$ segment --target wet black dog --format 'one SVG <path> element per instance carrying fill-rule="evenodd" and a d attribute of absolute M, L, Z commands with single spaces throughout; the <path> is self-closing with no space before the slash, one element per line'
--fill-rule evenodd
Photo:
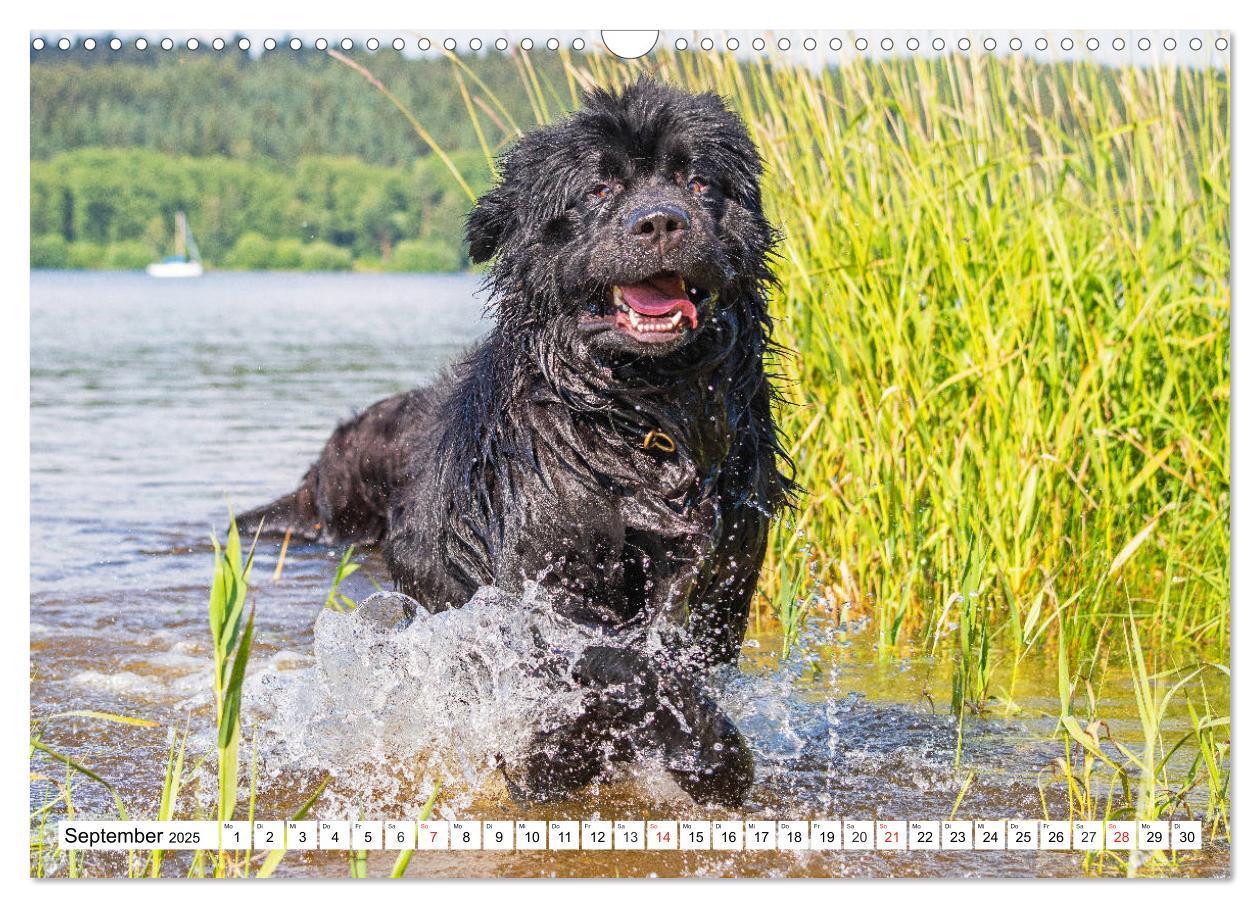
<path fill-rule="evenodd" d="M 478 201 L 467 223 L 471 257 L 493 261 L 489 282 L 497 318 L 491 335 L 437 384 L 384 400 L 337 429 L 297 491 L 241 518 L 331 543 L 380 541 L 396 586 L 434 612 L 463 604 L 481 584 L 517 592 L 535 580 L 562 615 L 609 630 L 610 644 L 588 650 L 573 673 L 590 690 L 588 711 L 575 723 L 540 736 L 530 759 L 504 769 L 516 797 L 556 798 L 592 780 L 609 761 L 655 750 L 687 793 L 700 802 L 739 804 L 753 781 L 753 757 L 738 730 L 703 691 L 706 669 L 737 659 L 773 519 L 793 490 L 771 411 L 775 394 L 764 362 L 772 351 L 766 301 L 772 231 L 761 210 L 759 158 L 744 126 L 720 99 L 642 81 L 618 94 L 593 92 L 574 116 L 526 135 L 502 162 L 502 182 Z"/>

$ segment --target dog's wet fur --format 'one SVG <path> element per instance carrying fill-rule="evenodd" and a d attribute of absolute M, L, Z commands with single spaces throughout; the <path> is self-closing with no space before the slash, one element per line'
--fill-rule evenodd
<path fill-rule="evenodd" d="M 589 707 L 577 721 L 539 736 L 529 758 L 503 768 L 514 798 L 537 801 L 563 797 L 596 778 L 609 762 L 655 753 L 695 801 L 733 806 L 742 803 L 754 779 L 754 759 L 741 734 L 704 691 L 707 670 L 738 658 L 772 521 L 793 494 L 790 468 L 771 413 L 777 396 L 766 363 L 774 354 L 767 305 L 773 232 L 762 211 L 759 157 L 744 125 L 715 94 L 694 95 L 644 79 L 618 93 L 592 92 L 573 116 L 525 135 L 501 162 L 501 182 L 478 201 L 466 225 L 472 260 L 492 261 L 487 282 L 496 319 L 491 334 L 436 383 L 379 402 L 337 429 L 295 492 L 241 517 L 240 524 L 331 544 L 380 543 L 396 587 L 434 612 L 461 605 L 483 584 L 519 593 L 534 580 L 564 617 L 606 629 L 610 643 L 587 650 L 572 672 L 589 691 Z"/>

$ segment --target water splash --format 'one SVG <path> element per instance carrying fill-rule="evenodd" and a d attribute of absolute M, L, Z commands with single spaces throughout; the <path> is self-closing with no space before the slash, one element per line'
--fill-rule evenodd
<path fill-rule="evenodd" d="M 311 666 L 259 672 L 247 692 L 246 715 L 256 717 L 262 776 L 278 780 L 299 772 L 331 773 L 338 780 L 324 814 L 391 814 L 421 804 L 439 781 L 445 787 L 438 813 L 457 816 L 485 797 L 503 801 L 497 768 L 524 758 L 535 734 L 573 722 L 584 709 L 587 692 L 573 679 L 572 668 L 585 649 L 608 641 L 598 631 L 562 619 L 536 587 L 519 597 L 485 586 L 464 606 L 432 615 L 421 609 L 409 624 L 403 613 L 417 604 L 398 594 L 375 594 L 350 613 L 323 611 L 316 622 Z M 807 626 L 792 656 L 759 670 L 723 669 L 707 682 L 717 702 L 744 734 L 756 757 L 756 779 L 747 807 L 749 815 L 871 816 L 912 804 L 926 816 L 947 815 L 962 778 L 953 763 L 953 725 L 950 717 L 907 706 L 871 703 L 858 694 L 844 694 L 843 664 L 819 655 L 835 645 L 834 630 Z M 598 789 L 577 793 L 585 803 L 599 805 L 693 805 L 659 764 L 638 760 L 609 767 Z M 1037 789 L 1029 785 L 1022 793 L 1033 798 Z M 985 746 L 971 754 L 983 761 Z M 1013 798 L 1008 782 L 1001 797 Z"/>
<path fill-rule="evenodd" d="M 316 621 L 314 637 L 315 666 L 304 670 L 264 674 L 257 679 L 251 710 L 261 717 L 267 764 L 321 768 L 340 773 L 355 769 L 372 770 L 378 779 L 399 766 L 447 780 L 461 779 L 472 789 L 483 783 L 499 764 L 521 757 L 534 734 L 572 720 L 581 710 L 583 693 L 567 671 L 581 652 L 598 639 L 598 633 L 559 617 L 534 588 L 518 598 L 493 587 L 483 587 L 462 607 L 431 615 L 399 593 L 377 593 L 348 614 L 325 610 Z M 407 624 L 403 609 L 416 609 L 417 619 Z"/>

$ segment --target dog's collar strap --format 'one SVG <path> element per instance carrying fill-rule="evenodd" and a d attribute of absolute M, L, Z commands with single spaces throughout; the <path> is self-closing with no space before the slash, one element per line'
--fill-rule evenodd
<path fill-rule="evenodd" d="M 667 434 L 659 429 L 651 429 L 645 435 L 642 442 L 643 450 L 656 451 L 665 454 L 674 454 L 677 450 L 676 442 Z"/>

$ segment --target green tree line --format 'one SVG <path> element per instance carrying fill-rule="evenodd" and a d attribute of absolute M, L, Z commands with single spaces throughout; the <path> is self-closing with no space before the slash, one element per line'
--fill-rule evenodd
<path fill-rule="evenodd" d="M 220 156 L 197 157 L 169 155 L 146 149 L 116 149 L 89 147 L 31 163 L 31 267 L 56 268 L 141 268 L 172 248 L 176 211 L 186 211 L 205 262 L 223 268 L 333 270 L 353 267 L 435 271 L 457 270 L 468 264 L 461 234 L 469 201 L 444 163 L 434 155 L 419 156 L 407 165 L 383 166 L 348 157 L 306 156 L 285 167 L 264 160 L 242 161 Z M 475 189 L 485 188 L 490 179 L 487 161 L 479 152 L 455 152 L 451 159 Z"/>
<path fill-rule="evenodd" d="M 216 268 L 455 270 L 468 265 L 462 236 L 469 200 L 446 166 L 421 140 L 389 100 L 358 73 L 321 52 L 281 49 L 255 57 L 235 50 L 105 51 L 109 35 L 102 35 L 96 52 L 45 50 L 31 57 L 31 267 L 66 268 L 139 268 L 172 250 L 176 211 L 185 210 L 205 261 Z M 480 110 L 480 136 L 465 105 L 458 68 L 445 58 L 408 58 L 392 50 L 354 54 L 416 115 L 476 192 L 492 180 L 487 156 L 501 152 L 518 125 L 528 128 L 539 116 L 525 91 L 518 62 L 494 52 L 473 64 L 502 107 Z M 543 68 L 559 64 L 540 59 Z"/>

